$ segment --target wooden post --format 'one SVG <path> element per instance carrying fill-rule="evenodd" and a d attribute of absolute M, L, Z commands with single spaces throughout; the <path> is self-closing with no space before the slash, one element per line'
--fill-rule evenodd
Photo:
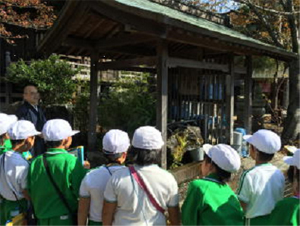
<path fill-rule="evenodd" d="M 244 110 L 245 108 L 244 115 L 244 125 L 247 134 L 251 134 L 252 132 L 252 56 L 247 56 L 246 59 L 247 69 L 247 73 L 244 78 L 244 102 Z"/>
<path fill-rule="evenodd" d="M 10 83 L 7 81 L 5 81 L 5 104 L 7 109 L 9 105 L 12 101 L 12 90 L 11 83 Z M 7 70 L 11 63 L 11 53 L 8 51 L 6 51 L 5 54 L 5 78 L 7 75 Z"/>
<path fill-rule="evenodd" d="M 283 100 L 283 104 L 282 102 L 283 109 L 287 110 L 288 109 L 289 99 L 289 78 L 286 78 L 286 81 L 284 83 Z"/>
<path fill-rule="evenodd" d="M 159 43 L 158 42 L 157 51 L 157 92 L 156 123 L 156 127 L 162 132 L 162 136 L 165 143 L 165 144 L 162 149 L 161 158 L 161 167 L 165 169 L 166 169 L 167 165 L 167 160 L 166 162 L 167 156 L 166 142 L 167 140 L 167 122 L 168 100 L 168 50 L 167 43 L 163 42 Z"/>
<path fill-rule="evenodd" d="M 96 151 L 96 146 L 97 138 L 96 133 L 97 121 L 98 123 L 97 117 L 98 103 L 97 98 L 98 78 L 98 62 L 99 58 L 98 57 L 98 53 L 94 52 L 93 52 L 91 56 L 90 86 L 90 104 L 89 121 L 88 142 L 88 150 L 91 151 Z"/>
<path fill-rule="evenodd" d="M 232 55 L 230 56 L 229 65 L 229 73 L 226 77 L 226 115 L 228 127 L 227 130 L 227 142 L 228 140 L 230 145 L 233 144 L 233 132 L 234 122 L 233 118 L 234 114 L 234 56 Z"/>

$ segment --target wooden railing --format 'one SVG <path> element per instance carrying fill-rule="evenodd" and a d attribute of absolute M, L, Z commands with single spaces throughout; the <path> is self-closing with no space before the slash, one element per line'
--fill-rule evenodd
<path fill-rule="evenodd" d="M 67 62 L 71 65 L 72 69 L 80 69 L 79 73 L 77 74 L 76 75 L 73 79 L 89 80 L 90 78 L 90 64 L 86 64 L 74 62 L 68 61 Z"/>

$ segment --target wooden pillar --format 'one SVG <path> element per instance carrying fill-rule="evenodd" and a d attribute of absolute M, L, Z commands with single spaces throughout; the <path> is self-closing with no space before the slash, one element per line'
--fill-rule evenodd
<path fill-rule="evenodd" d="M 98 78 L 98 62 L 99 58 L 98 57 L 98 53 L 94 52 L 91 56 L 90 79 L 90 104 L 89 121 L 88 142 L 88 150 L 91 151 L 96 151 L 96 145 L 97 141 L 96 130 L 98 120 L 97 119 L 97 115 L 98 103 L 97 98 Z"/>
<path fill-rule="evenodd" d="M 12 86 L 10 82 L 6 81 L 5 82 L 5 104 L 7 109 L 9 105 L 12 101 Z M 11 53 L 8 51 L 6 51 L 5 54 L 5 78 L 7 75 L 7 70 L 11 63 Z"/>
<path fill-rule="evenodd" d="M 252 132 L 252 69 L 252 56 L 247 56 L 246 58 L 247 72 L 246 76 L 244 78 L 244 125 L 247 134 L 251 134 Z"/>
<path fill-rule="evenodd" d="M 158 42 L 157 51 L 157 92 L 156 123 L 156 127 L 162 132 L 162 136 L 165 143 L 165 144 L 162 149 L 161 158 L 161 167 L 165 169 L 166 169 L 167 165 L 167 160 L 166 162 L 167 156 L 166 142 L 167 140 L 167 122 L 168 100 L 168 50 L 167 43 L 163 42 L 159 43 Z"/>
<path fill-rule="evenodd" d="M 284 82 L 283 95 L 283 101 L 282 105 L 283 109 L 286 109 L 284 110 L 288 109 L 289 99 L 289 78 L 286 78 L 286 81 Z"/>
<path fill-rule="evenodd" d="M 232 54 L 229 59 L 229 73 L 226 77 L 226 117 L 228 126 L 226 134 L 227 140 L 231 146 L 232 143 L 233 145 L 233 135 L 234 119 L 233 121 L 234 113 L 234 57 Z"/>

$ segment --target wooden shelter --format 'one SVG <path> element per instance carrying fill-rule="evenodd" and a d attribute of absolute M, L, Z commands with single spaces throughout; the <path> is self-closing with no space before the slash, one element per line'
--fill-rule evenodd
<path fill-rule="evenodd" d="M 74 1 L 68 0 L 54 26 L 39 43 L 39 51 L 47 55 L 53 53 L 91 57 L 90 102 L 89 149 L 94 151 L 96 142 L 97 104 L 98 71 L 110 69 L 115 70 L 146 71 L 157 74 L 157 128 L 161 130 L 165 141 L 167 136 L 167 122 L 168 118 L 176 121 L 193 117 L 197 115 L 207 123 L 215 123 L 213 130 L 219 138 L 225 136 L 227 143 L 232 143 L 234 107 L 234 79 L 243 79 L 245 86 L 245 98 L 244 125 L 248 133 L 251 131 L 251 93 L 252 55 L 265 55 L 285 61 L 289 61 L 295 58 L 295 54 L 286 51 L 250 38 L 219 24 L 177 10 L 150 0 L 98 0 L 88 1 L 80 0 Z M 162 166 L 166 167 L 166 153 L 162 153 Z M 241 66 L 236 65 L 236 57 L 243 60 Z M 189 107 L 184 107 L 185 112 L 181 111 L 184 105 Z"/>

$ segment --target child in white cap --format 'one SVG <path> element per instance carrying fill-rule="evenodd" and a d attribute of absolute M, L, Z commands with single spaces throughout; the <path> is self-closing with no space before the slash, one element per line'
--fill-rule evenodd
<path fill-rule="evenodd" d="M 38 225 L 70 225 L 77 224 L 77 219 L 72 218 L 77 212 L 79 192 L 80 183 L 85 175 L 86 171 L 76 157 L 70 154 L 66 151 L 70 146 L 72 142 L 72 136 L 79 132 L 73 130 L 67 121 L 60 119 L 54 119 L 46 122 L 43 128 L 42 133 L 47 145 L 47 152 L 35 158 L 31 164 L 28 176 L 28 189 L 38 222 Z M 58 194 L 61 193 L 63 198 Z"/>
<path fill-rule="evenodd" d="M 126 161 L 127 151 L 130 145 L 130 141 L 127 133 L 123 131 L 116 129 L 112 129 L 106 133 L 103 139 L 103 151 L 104 155 L 108 161 L 108 164 L 105 165 L 91 171 L 85 176 L 81 184 L 80 189 L 80 197 L 78 209 L 78 225 L 86 225 L 88 219 L 88 225 L 102 225 L 102 212 L 104 191 L 107 183 L 111 176 L 117 171 L 126 167 L 121 165 Z"/>
<path fill-rule="evenodd" d="M 0 196 L 4 197 L 1 207 L 0 220 L 1 218 L 1 225 L 3 225 L 14 217 L 20 213 L 25 213 L 27 210 L 27 199 L 29 199 L 27 192 L 27 178 L 29 167 L 29 163 L 22 157 L 22 153 L 28 151 L 34 144 L 35 136 L 41 134 L 35 128 L 33 124 L 29 121 L 21 120 L 16 122 L 9 128 L 8 133 L 12 143 L 12 149 L 3 153 L 0 157 Z"/>
<path fill-rule="evenodd" d="M 12 146 L 8 135 L 7 132 L 11 125 L 17 121 L 17 117 L 14 115 L 9 115 L 2 113 L 0 113 L 0 155 L 9 150 L 13 147 Z"/>
<path fill-rule="evenodd" d="M 277 203 L 275 207 L 270 216 L 269 225 L 287 225 L 298 226 L 300 223 L 300 203 L 299 199 L 300 191 L 300 149 L 297 149 L 292 157 L 284 157 L 284 162 L 290 165 L 288 172 L 288 178 L 293 187 L 293 196 L 285 198 Z"/>
<path fill-rule="evenodd" d="M 245 135 L 244 138 L 250 145 L 250 155 L 255 161 L 255 166 L 242 174 L 237 192 L 238 197 L 245 212 L 246 221 L 246 225 L 268 225 L 269 215 L 275 206 L 276 203 L 283 198 L 285 179 L 281 171 L 270 163 L 275 153 L 281 149 L 281 140 L 279 136 L 272 131 L 261 129 L 256 132 L 252 135 Z"/>
<path fill-rule="evenodd" d="M 175 178 L 168 172 L 162 169 L 156 164 L 159 160 L 161 149 L 164 144 L 161 134 L 158 130 L 150 126 L 144 126 L 135 130 L 132 142 L 132 146 L 130 151 L 133 158 L 134 165 L 128 168 L 122 169 L 114 173 L 108 182 L 104 194 L 104 202 L 102 214 L 103 225 L 130 225 L 134 226 L 153 225 L 166 225 L 166 219 L 164 213 L 167 209 L 169 215 L 170 225 L 179 225 L 180 221 L 179 212 L 179 206 L 178 187 Z"/>
<path fill-rule="evenodd" d="M 8 135 L 7 132 L 9 128 L 13 123 L 17 121 L 17 117 L 13 115 L 9 115 L 2 113 L 0 113 L 0 155 L 12 149 L 12 145 Z M 2 210 L 2 199 L 0 196 L 0 214 Z M 1 220 L 0 218 L 0 225 L 2 225 L 1 222 L 5 221 L 3 219 Z M 1 213 L 0 216 L 1 218 Z"/>
<path fill-rule="evenodd" d="M 208 145 L 203 146 L 205 153 L 204 160 L 201 166 L 202 174 L 203 178 L 192 181 L 189 185 L 187 196 L 182 207 L 182 225 L 243 225 L 244 222 L 243 217 L 243 212 L 239 202 L 235 194 L 226 182 L 230 180 L 231 174 L 238 171 L 241 164 L 240 157 L 236 150 L 225 144 L 219 144 L 214 146 Z"/>

